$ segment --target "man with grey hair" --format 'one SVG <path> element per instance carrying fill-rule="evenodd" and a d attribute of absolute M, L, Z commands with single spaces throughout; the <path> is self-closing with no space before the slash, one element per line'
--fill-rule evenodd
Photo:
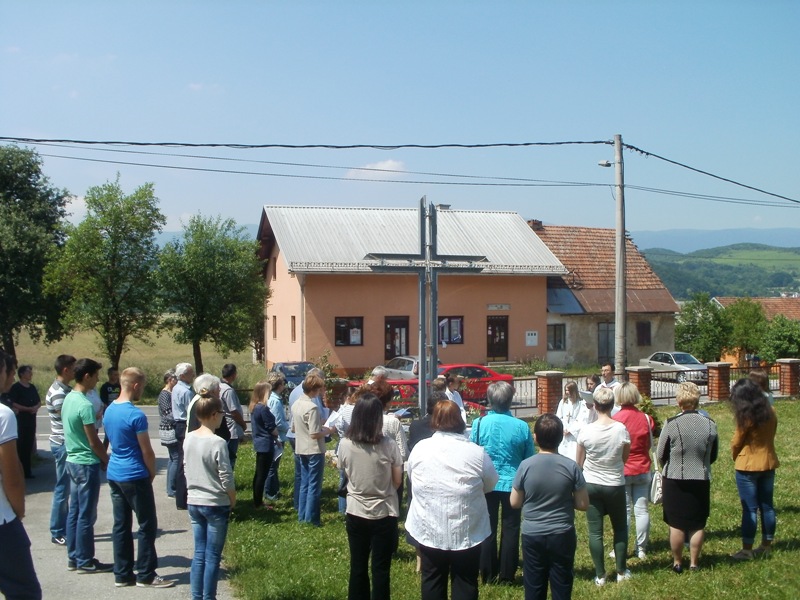
<path fill-rule="evenodd" d="M 290 394 L 289 399 L 289 412 L 290 418 L 289 429 L 287 433 L 287 438 L 293 449 L 295 471 L 294 478 L 293 507 L 297 510 L 299 506 L 299 496 L 301 481 L 301 461 L 296 452 L 296 437 L 294 431 L 294 425 L 292 416 L 292 408 L 296 401 L 304 395 L 302 385 L 297 385 Z M 325 407 L 321 397 L 310 398 L 317 406 L 320 412 L 320 422 L 324 424 L 327 420 L 329 412 Z M 314 374 L 325 380 L 325 375 L 321 368 L 314 367 L 307 372 L 306 377 Z"/>
<path fill-rule="evenodd" d="M 370 384 L 378 383 L 387 381 L 388 377 L 386 368 L 382 365 L 377 365 L 372 371 L 369 379 L 367 383 Z"/>
<path fill-rule="evenodd" d="M 499 475 L 495 489 L 485 495 L 492 533 L 481 544 L 480 573 L 484 583 L 496 581 L 513 583 L 519 560 L 519 542 L 521 518 L 521 509 L 511 507 L 510 499 L 513 481 L 520 463 L 534 454 L 535 450 L 531 432 L 527 423 L 513 416 L 510 410 L 515 390 L 508 382 L 500 381 L 488 385 L 487 396 L 491 409 L 486 415 L 475 420 L 472 425 L 471 441 L 484 447 Z M 499 536 L 498 531 L 499 521 L 501 523 Z M 500 508 L 503 516 L 500 521 Z"/>
<path fill-rule="evenodd" d="M 191 384 L 195 377 L 194 367 L 189 363 L 178 363 L 175 368 L 175 374 L 178 380 L 172 391 L 171 400 L 175 432 L 179 450 L 178 467 L 173 474 L 174 480 L 169 482 L 169 489 L 175 490 L 176 505 L 180 509 L 185 509 L 185 477 L 183 469 L 183 445 L 187 428 L 187 419 L 188 407 L 194 395 Z"/>

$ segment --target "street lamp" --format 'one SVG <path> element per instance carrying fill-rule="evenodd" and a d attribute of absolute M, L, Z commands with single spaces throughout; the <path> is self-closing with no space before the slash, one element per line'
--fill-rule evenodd
<path fill-rule="evenodd" d="M 597 163 L 602 167 L 608 167 L 615 166 L 616 184 L 616 225 L 615 254 L 616 267 L 615 290 L 615 370 L 617 375 L 624 376 L 627 362 L 626 347 L 626 306 L 627 302 L 626 293 L 626 251 L 625 228 L 624 177 L 624 169 L 621 134 L 614 135 L 615 159 L 614 164 L 606 160 Z"/>

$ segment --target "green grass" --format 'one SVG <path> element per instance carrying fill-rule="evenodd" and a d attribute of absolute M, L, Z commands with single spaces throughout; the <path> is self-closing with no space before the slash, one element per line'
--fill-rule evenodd
<path fill-rule="evenodd" d="M 110 364 L 100 351 L 99 338 L 93 332 L 80 332 L 71 338 L 49 345 L 34 342 L 24 332 L 20 337 L 16 350 L 19 364 L 32 364 L 34 371 L 33 382 L 43 399 L 55 375 L 53 367 L 55 358 L 61 354 L 70 354 L 78 358 L 94 358 L 105 366 L 100 379 L 101 383 L 106 381 L 105 370 Z M 169 336 L 152 337 L 152 345 L 134 340 L 130 345 L 130 349 L 121 356 L 120 368 L 135 366 L 144 370 L 148 378 L 143 403 L 154 403 L 163 385 L 163 372 L 181 362 L 193 362 L 191 345 L 177 345 Z M 267 375 L 263 365 L 252 365 L 252 352 L 248 351 L 224 357 L 214 350 L 212 344 L 202 345 L 205 370 L 219 376 L 223 365 L 229 362 L 236 363 L 239 373 L 236 388 L 249 389 Z M 240 397 L 243 403 L 247 400 Z"/>
<path fill-rule="evenodd" d="M 634 578 L 623 584 L 609 583 L 603 588 L 596 588 L 591 580 L 594 574 L 588 550 L 585 514 L 577 513 L 576 519 L 579 541 L 576 557 L 575 597 L 634 599 L 725 598 L 797 598 L 800 587 L 800 518 L 800 479 L 798 475 L 799 450 L 796 442 L 800 428 L 800 403 L 796 400 L 779 400 L 777 406 L 780 421 L 777 444 L 781 464 L 776 481 L 775 503 L 778 513 L 778 525 L 774 550 L 770 558 L 735 564 L 727 555 L 740 547 L 740 506 L 734 480 L 732 460 L 728 449 L 733 429 L 728 405 L 712 405 L 707 408 L 719 426 L 721 455 L 713 467 L 712 505 L 700 573 L 677 575 L 668 570 L 671 562 L 667 540 L 667 527 L 662 520 L 660 507 L 651 506 L 651 543 L 647 559 L 628 561 Z M 238 597 L 250 600 L 338 599 L 346 597 L 349 566 L 349 553 L 343 521 L 337 512 L 337 472 L 331 467 L 326 468 L 322 502 L 323 528 L 314 528 L 298 524 L 291 503 L 293 460 L 288 452 L 281 462 L 281 478 L 284 497 L 275 503 L 276 511 L 255 511 L 252 507 L 251 481 L 254 467 L 252 448 L 248 444 L 240 450 L 236 470 L 240 504 L 235 509 L 225 552 L 225 563 Z M 399 556 L 394 560 L 392 570 L 392 593 L 394 599 L 417 599 L 420 593 L 413 549 L 406 544 L 401 533 Z M 481 586 L 480 595 L 483 600 L 522 598 L 521 569 L 515 586 Z M 674 407 L 663 407 L 659 414 L 665 419 L 675 413 Z M 607 570 L 613 571 L 613 560 L 607 559 Z"/>

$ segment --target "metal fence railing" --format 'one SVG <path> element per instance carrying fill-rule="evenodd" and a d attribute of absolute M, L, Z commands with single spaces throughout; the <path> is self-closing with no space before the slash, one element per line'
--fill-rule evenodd
<path fill-rule="evenodd" d="M 769 387 L 771 392 L 778 392 L 780 389 L 780 368 L 778 364 L 770 366 L 757 368 L 762 368 L 767 372 L 769 379 Z M 748 367 L 732 367 L 730 370 L 730 375 L 731 385 L 741 378 L 747 378 L 752 368 Z"/>

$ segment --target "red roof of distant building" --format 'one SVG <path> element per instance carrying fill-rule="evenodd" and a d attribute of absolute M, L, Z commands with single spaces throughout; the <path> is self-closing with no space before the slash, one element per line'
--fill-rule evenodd
<path fill-rule="evenodd" d="M 787 297 L 787 298 L 756 297 L 749 299 L 761 305 L 768 320 L 772 320 L 776 315 L 782 315 L 791 320 L 800 321 L 800 298 Z M 741 299 L 737 297 L 716 297 L 715 299 L 722 307 L 727 307 Z"/>

